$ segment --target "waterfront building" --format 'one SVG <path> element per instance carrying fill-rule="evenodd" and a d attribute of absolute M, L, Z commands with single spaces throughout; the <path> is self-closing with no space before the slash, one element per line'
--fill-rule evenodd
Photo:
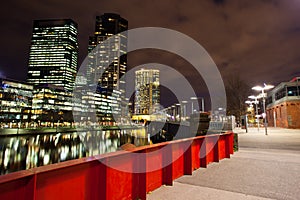
<path fill-rule="evenodd" d="M 33 28 L 30 51 L 29 57 L 27 82 L 34 86 L 32 110 L 33 115 L 33 119 L 38 125 L 47 126 L 52 126 L 61 124 L 63 122 L 71 122 L 72 102 L 72 93 L 75 83 L 78 61 L 77 23 L 70 19 L 50 19 L 48 20 L 35 20 L 33 24 Z"/>
<path fill-rule="evenodd" d="M 297 77 L 288 82 L 282 82 L 271 91 L 268 94 L 266 102 L 267 106 L 267 115 L 268 125 L 271 126 L 287 128 L 300 128 L 300 77 Z"/>
<path fill-rule="evenodd" d="M 88 49 L 89 53 L 87 70 L 86 74 L 87 78 L 87 83 L 91 85 L 96 85 L 95 97 L 95 101 L 97 117 L 97 121 L 103 125 L 114 125 L 115 121 L 114 117 L 120 115 L 122 102 L 125 98 L 125 81 L 119 79 L 126 73 L 127 67 L 127 34 L 122 32 L 128 30 L 128 21 L 120 16 L 119 14 L 107 13 L 96 17 L 95 31 L 94 35 L 89 38 L 89 45 Z M 110 42 L 102 43 L 111 36 L 115 36 L 108 41 Z"/>
<path fill-rule="evenodd" d="M 33 86 L 24 82 L 7 79 L 0 78 L 0 128 L 15 128 L 28 127 L 31 120 L 31 109 L 33 94 Z"/>
<path fill-rule="evenodd" d="M 64 91 L 63 87 L 59 87 L 54 85 L 49 84 L 40 85 L 35 87 L 33 92 L 32 109 L 32 119 L 36 122 L 38 126 L 45 126 L 49 127 L 60 126 L 69 126 L 73 122 L 72 109 L 73 108 L 72 103 L 72 96 L 73 96 L 72 92 Z"/>
<path fill-rule="evenodd" d="M 135 97 L 134 108 L 135 112 L 133 112 L 137 115 L 150 115 L 156 113 L 160 108 L 160 99 L 159 78 L 159 70 L 153 69 L 140 69 L 135 72 Z"/>

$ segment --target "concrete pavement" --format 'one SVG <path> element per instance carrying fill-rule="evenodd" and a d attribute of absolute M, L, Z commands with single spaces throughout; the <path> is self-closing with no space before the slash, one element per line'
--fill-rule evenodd
<path fill-rule="evenodd" d="M 262 127 L 258 133 L 257 128 L 250 128 L 248 134 L 242 129 L 236 129 L 235 132 L 239 133 L 239 151 L 234 154 L 230 159 L 221 160 L 220 163 L 211 163 L 206 169 L 202 168 L 194 171 L 192 176 L 184 176 L 174 181 L 174 186 L 163 186 L 147 195 L 147 198 L 151 200 L 166 199 L 203 199 L 207 200 L 212 199 L 244 199 L 248 200 L 265 199 L 280 199 L 293 200 L 300 199 L 300 189 L 299 185 L 300 181 L 300 130 L 276 128 L 268 128 L 269 134 L 266 136 Z"/>
<path fill-rule="evenodd" d="M 239 147 L 243 149 L 244 148 L 268 149 L 293 150 L 300 151 L 300 129 L 291 129 L 275 128 L 269 127 L 268 130 L 268 134 L 266 137 L 264 128 L 260 128 L 259 131 L 255 128 L 250 128 L 248 134 L 247 132 L 246 134 L 244 129 L 236 129 L 235 132 L 239 133 Z"/>

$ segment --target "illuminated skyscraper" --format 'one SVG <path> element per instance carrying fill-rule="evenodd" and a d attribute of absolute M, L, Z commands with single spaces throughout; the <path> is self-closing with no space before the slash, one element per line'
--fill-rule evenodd
<path fill-rule="evenodd" d="M 27 81 L 34 85 L 51 84 L 62 88 L 67 91 L 72 91 L 74 85 L 78 62 L 78 52 L 77 29 L 77 25 L 72 19 L 56 19 L 52 20 L 34 20 L 33 29 L 30 52 L 29 58 L 28 73 Z"/>
<path fill-rule="evenodd" d="M 134 106 L 135 114 L 143 114 L 147 115 L 152 114 L 159 110 L 160 103 L 160 99 L 159 78 L 159 70 L 151 69 L 140 69 L 142 70 L 137 70 L 135 73 L 135 102 Z"/>
<path fill-rule="evenodd" d="M 106 125 L 110 125 L 114 120 L 112 114 L 121 114 L 121 102 L 125 97 L 125 81 L 120 81 L 121 77 L 126 73 L 127 67 L 127 34 L 121 32 L 128 30 L 128 22 L 118 14 L 106 13 L 96 17 L 95 34 L 89 38 L 89 45 L 88 49 L 89 53 L 89 60 L 87 70 L 87 82 L 90 84 L 97 84 L 97 88 L 96 92 L 100 98 L 96 100 L 100 102 L 95 102 L 98 121 Z M 99 44 L 107 39 L 111 36 L 115 36 L 104 44 Z M 97 45 L 97 49 L 93 50 Z"/>
<path fill-rule="evenodd" d="M 27 82 L 35 86 L 33 93 L 32 107 L 33 119 L 39 122 L 39 125 L 54 126 L 54 121 L 57 124 L 68 121 L 72 122 L 72 93 L 75 83 L 78 61 L 77 23 L 70 19 L 52 19 L 48 20 L 35 20 L 33 26 L 33 30 L 29 58 Z"/>

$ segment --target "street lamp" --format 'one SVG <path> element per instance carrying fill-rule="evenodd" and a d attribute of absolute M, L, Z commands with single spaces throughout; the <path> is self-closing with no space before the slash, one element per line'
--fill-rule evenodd
<path fill-rule="evenodd" d="M 176 104 L 175 105 L 176 113 L 175 117 L 176 121 L 181 121 L 181 115 L 182 117 L 181 109 L 181 105 L 182 104 L 178 103 Z"/>
<path fill-rule="evenodd" d="M 248 116 L 246 113 L 245 118 L 245 125 L 246 133 L 248 133 Z M 244 102 L 250 106 L 251 109 L 253 107 L 252 103 L 254 103 L 252 101 L 248 100 Z M 249 111 L 247 107 L 247 113 Z"/>
<path fill-rule="evenodd" d="M 171 106 L 172 112 L 172 121 L 176 121 L 176 109 L 175 105 L 173 105 Z"/>
<path fill-rule="evenodd" d="M 266 95 L 265 90 L 268 90 L 274 88 L 274 86 L 272 85 L 268 85 L 264 83 L 264 87 L 260 86 L 256 86 L 251 89 L 258 91 L 261 91 L 261 96 L 263 99 L 263 108 L 264 112 L 263 115 L 264 121 L 265 131 L 265 135 L 269 135 L 267 133 L 267 126 L 266 111 L 265 99 Z"/>
<path fill-rule="evenodd" d="M 248 100 L 246 101 L 245 102 L 245 103 L 250 105 L 251 108 L 252 106 L 252 104 L 253 102 L 249 100 Z"/>
<path fill-rule="evenodd" d="M 256 108 L 256 117 L 258 129 L 258 133 L 259 131 L 259 122 L 258 107 L 258 102 L 259 104 L 258 99 L 262 97 L 260 96 L 256 96 L 252 95 L 248 97 L 248 98 L 256 100 L 252 102 L 255 104 Z"/>
<path fill-rule="evenodd" d="M 183 113 L 182 116 L 183 114 L 182 119 L 184 122 L 186 119 L 186 104 L 189 102 L 187 101 L 183 101 L 181 102 L 183 106 Z"/>
<path fill-rule="evenodd" d="M 194 112 L 194 107 L 193 100 L 196 100 L 201 99 L 201 109 L 203 113 L 204 111 L 204 98 L 202 97 L 192 97 L 190 98 L 192 101 L 191 100 L 192 104 L 192 115 Z"/>

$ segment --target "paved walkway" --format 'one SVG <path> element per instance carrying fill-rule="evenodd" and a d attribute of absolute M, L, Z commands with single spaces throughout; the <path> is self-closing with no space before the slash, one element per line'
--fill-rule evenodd
<path fill-rule="evenodd" d="M 300 130 L 296 130 L 276 128 L 268 128 L 269 133 L 266 137 L 262 128 L 259 132 L 255 128 L 251 128 L 248 133 L 241 129 L 236 129 L 235 132 L 239 133 L 239 145 L 240 149 L 229 159 L 220 160 L 220 163 L 211 163 L 206 169 L 202 168 L 194 171 L 192 176 L 184 176 L 174 181 L 174 186 L 163 186 L 150 194 L 146 197 L 151 200 L 168 199 L 181 199 L 188 200 L 203 199 L 207 200 L 214 199 L 231 199 L 229 200 L 240 199 L 252 200 L 261 199 L 277 199 L 294 200 L 299 199 L 300 189 L 299 185 L 300 181 Z"/>

